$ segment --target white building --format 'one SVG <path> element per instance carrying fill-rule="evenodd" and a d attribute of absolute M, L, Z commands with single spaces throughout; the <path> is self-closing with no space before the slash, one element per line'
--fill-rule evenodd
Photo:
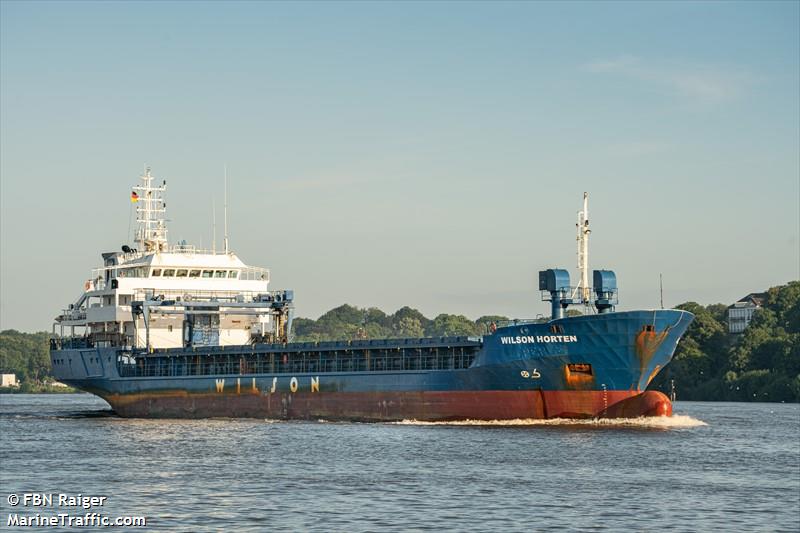
<path fill-rule="evenodd" d="M 728 307 L 727 320 L 729 333 L 742 333 L 748 326 L 755 312 L 762 307 L 763 303 L 766 298 L 766 293 L 751 293 L 741 299 Z"/>
<path fill-rule="evenodd" d="M 15 387 L 19 386 L 19 382 L 17 380 L 16 375 L 12 373 L 6 374 L 0 374 L 0 387 Z"/>

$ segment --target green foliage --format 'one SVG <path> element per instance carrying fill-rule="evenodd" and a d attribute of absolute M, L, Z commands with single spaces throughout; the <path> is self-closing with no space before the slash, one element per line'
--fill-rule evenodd
<path fill-rule="evenodd" d="M 40 382 L 47 378 L 52 377 L 49 356 L 49 336 L 48 332 L 24 333 L 13 330 L 0 331 L 0 373 L 15 373 L 19 382 Z"/>
<path fill-rule="evenodd" d="M 404 306 L 389 317 L 390 324 L 399 324 L 404 318 L 415 319 L 421 324 L 423 330 L 428 327 L 431 321 L 427 318 L 419 311 L 408 306 Z"/>
<path fill-rule="evenodd" d="M 426 335 L 431 337 L 442 336 L 464 336 L 479 335 L 479 328 L 477 324 L 466 317 L 462 315 L 441 314 L 437 316 L 426 330 Z"/>
<path fill-rule="evenodd" d="M 673 360 L 652 384 L 652 388 L 668 392 L 671 388 L 671 380 L 675 383 L 679 398 L 689 400 L 774 401 L 800 401 L 800 281 L 769 289 L 763 308 L 755 313 L 746 330 L 740 335 L 727 335 L 725 305 L 717 304 L 704 307 L 694 302 L 688 302 L 677 307 L 695 313 L 696 318 L 679 344 Z"/>
<path fill-rule="evenodd" d="M 399 337 L 412 338 L 416 338 L 424 336 L 424 329 L 419 319 L 407 316 L 400 319 L 394 330 Z"/>
<path fill-rule="evenodd" d="M 441 314 L 432 320 L 424 316 L 420 311 L 406 306 L 389 315 L 376 308 L 363 309 L 345 304 L 325 313 L 318 319 L 296 318 L 293 322 L 294 342 L 316 342 L 328 340 L 351 340 L 365 338 L 373 339 L 396 338 L 413 338 L 443 336 L 468 336 L 488 333 L 488 324 L 508 318 L 497 315 L 486 315 L 474 322 L 462 315 Z"/>
<path fill-rule="evenodd" d="M 713 318 L 715 320 L 720 323 L 725 323 L 727 320 L 727 305 L 719 303 L 717 304 L 713 304 L 705 307 L 705 310 L 709 312 Z"/>

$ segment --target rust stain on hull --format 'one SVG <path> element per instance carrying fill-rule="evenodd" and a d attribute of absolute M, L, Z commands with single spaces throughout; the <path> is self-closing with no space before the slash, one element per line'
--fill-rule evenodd
<path fill-rule="evenodd" d="M 650 364 L 653 357 L 669 334 L 669 327 L 661 332 L 656 332 L 653 326 L 645 326 L 645 328 L 637 334 L 635 341 L 635 352 L 639 361 L 639 366 L 640 376 L 644 375 Z M 654 377 L 658 369 L 649 376 L 647 383 Z"/>
<path fill-rule="evenodd" d="M 595 383 L 595 379 L 592 373 L 591 365 L 587 364 L 568 364 L 564 366 L 564 383 L 567 388 L 573 390 L 590 390 L 594 388 Z"/>

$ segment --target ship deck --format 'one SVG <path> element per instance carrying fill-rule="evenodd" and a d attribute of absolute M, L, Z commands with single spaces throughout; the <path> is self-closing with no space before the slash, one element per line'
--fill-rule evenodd
<path fill-rule="evenodd" d="M 444 370 L 469 369 L 483 344 L 482 339 L 475 337 L 439 337 L 434 338 L 315 342 L 278 344 L 264 344 L 162 349 L 149 352 L 131 352 L 132 357 L 119 357 L 119 376 L 124 377 L 167 377 L 190 376 L 352 372 Z"/>

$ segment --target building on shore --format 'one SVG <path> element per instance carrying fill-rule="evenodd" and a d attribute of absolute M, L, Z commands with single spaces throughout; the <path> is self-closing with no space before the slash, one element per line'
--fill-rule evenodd
<path fill-rule="evenodd" d="M 15 374 L 11 373 L 0 374 L 0 387 L 18 387 L 19 383 Z"/>
<path fill-rule="evenodd" d="M 727 317 L 728 329 L 729 333 L 734 334 L 742 333 L 748 326 L 755 312 L 762 307 L 767 295 L 766 293 L 750 293 L 733 304 L 728 307 Z"/>

